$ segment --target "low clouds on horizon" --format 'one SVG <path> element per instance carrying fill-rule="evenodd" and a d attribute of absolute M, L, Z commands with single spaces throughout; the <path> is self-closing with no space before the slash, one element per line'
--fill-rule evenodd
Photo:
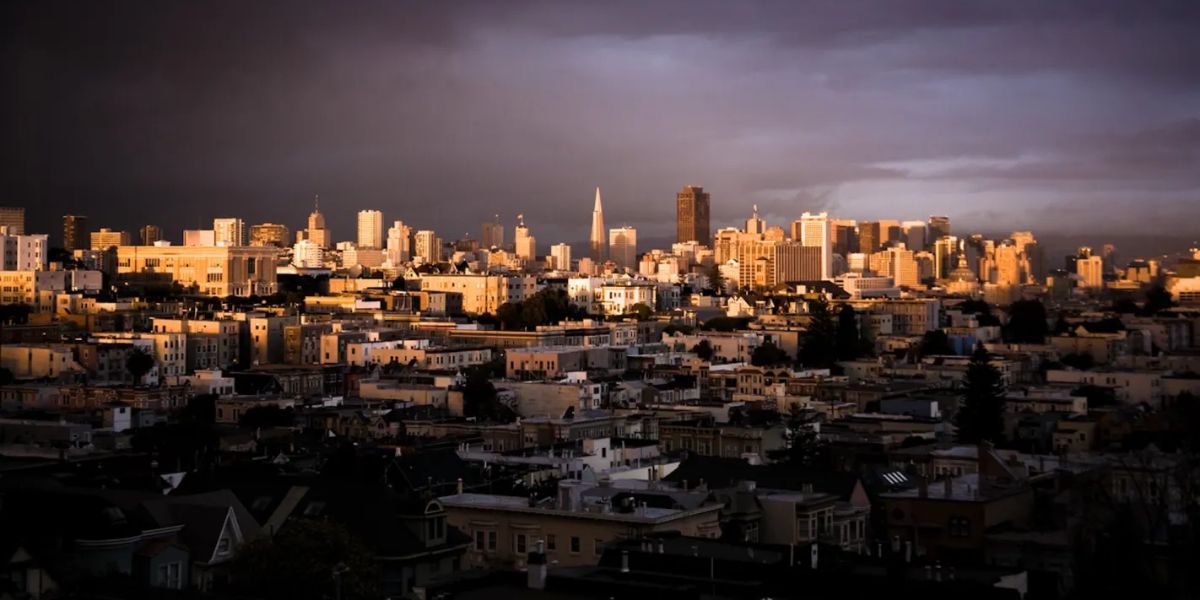
<path fill-rule="evenodd" d="M 586 239 L 594 186 L 602 186 L 608 225 L 635 224 L 644 239 L 670 235 L 674 194 L 682 184 L 703 184 L 713 195 L 714 226 L 735 224 L 756 204 L 773 224 L 785 224 L 806 210 L 829 210 L 842 217 L 915 219 L 946 213 L 962 228 L 1191 234 L 1200 212 L 1200 6 L 1192 2 L 931 2 L 500 2 L 490 3 L 328 2 L 11 2 L 2 7 L 4 95 L 3 202 L 28 206 L 33 225 L 56 232 L 59 214 L 89 213 L 95 227 L 161 224 L 172 238 L 219 215 L 301 226 L 316 192 L 338 239 L 351 239 L 353 214 L 364 207 L 455 238 L 496 212 L 510 226 L 521 212 L 542 244 Z"/>

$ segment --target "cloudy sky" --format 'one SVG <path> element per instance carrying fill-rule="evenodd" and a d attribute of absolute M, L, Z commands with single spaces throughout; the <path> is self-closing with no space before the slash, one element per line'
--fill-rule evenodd
<path fill-rule="evenodd" d="M 58 233 L 57 217 L 67 212 L 91 215 L 93 225 L 133 229 L 145 223 L 161 224 L 171 238 L 222 215 L 301 226 L 316 193 L 338 239 L 351 239 L 354 212 L 367 207 L 449 237 L 477 233 L 483 217 L 498 212 L 508 225 L 522 212 L 541 243 L 586 240 L 594 186 L 603 189 L 608 224 L 638 226 L 644 239 L 670 235 L 674 193 L 684 184 L 704 185 L 713 195 L 714 226 L 735 223 L 757 203 L 768 220 L 782 225 L 806 210 L 826 210 L 845 218 L 923 219 L 931 214 L 950 214 L 957 231 L 1032 228 L 1036 231 L 1193 234 L 1200 219 L 1200 2 L 899 1 L 769 2 L 302 2 L 48 2 L 16 0 L 0 8 L 3 80 L 0 163 L 1 204 L 29 206 L 31 226 Z"/>

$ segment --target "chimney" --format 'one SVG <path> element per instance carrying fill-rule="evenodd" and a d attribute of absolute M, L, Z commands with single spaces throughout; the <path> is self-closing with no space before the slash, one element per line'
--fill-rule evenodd
<path fill-rule="evenodd" d="M 528 554 L 527 563 L 527 588 L 535 590 L 544 590 L 546 585 L 548 567 L 543 545 L 544 541 L 538 540 L 535 551 Z"/>
<path fill-rule="evenodd" d="M 457 478 L 456 485 L 456 494 L 460 495 L 464 493 L 464 483 L 462 477 Z"/>
<path fill-rule="evenodd" d="M 620 573 L 630 573 L 629 560 L 629 554 L 627 550 L 622 550 L 621 555 L 621 564 Z"/>

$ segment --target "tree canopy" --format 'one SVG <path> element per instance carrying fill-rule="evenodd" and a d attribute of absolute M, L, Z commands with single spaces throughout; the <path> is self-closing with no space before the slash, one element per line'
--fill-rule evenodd
<path fill-rule="evenodd" d="M 768 340 L 754 349 L 751 358 L 751 364 L 758 367 L 773 366 L 788 363 L 791 359 L 787 352 L 778 347 L 772 342 Z"/>
<path fill-rule="evenodd" d="M 544 289 L 519 302 L 508 302 L 499 307 L 496 317 L 504 330 L 529 330 L 538 326 L 555 324 L 568 319 L 576 319 L 585 316 L 584 312 L 572 305 L 566 291 L 557 287 Z"/>
<path fill-rule="evenodd" d="M 962 443 L 977 443 L 981 441 L 1002 442 L 1004 430 L 1003 413 L 1003 399 L 1004 387 L 1001 372 L 990 362 L 989 355 L 982 345 L 977 345 L 968 365 L 963 392 L 955 421 L 958 428 L 958 441 Z"/>
<path fill-rule="evenodd" d="M 1049 332 L 1046 310 L 1044 306 L 1039 300 L 1020 300 L 1011 304 L 1009 308 L 1009 319 L 1003 330 L 1004 339 L 1010 343 L 1043 344 Z"/>
<path fill-rule="evenodd" d="M 808 326 L 801 336 L 798 360 L 807 368 L 827 368 L 833 365 L 836 358 L 836 347 L 837 327 L 833 319 L 827 302 L 823 300 L 809 301 L 808 310 L 810 321 Z"/>
<path fill-rule="evenodd" d="M 143 377 L 151 371 L 156 363 L 153 356 L 141 348 L 134 348 L 127 358 L 125 366 L 135 384 L 141 383 Z"/>
<path fill-rule="evenodd" d="M 236 593 L 270 600 L 335 598 L 339 591 L 342 598 L 353 599 L 378 597 L 378 571 L 369 549 L 343 526 L 331 522 L 306 519 L 287 521 L 273 538 L 261 536 L 245 543 L 238 551 L 231 565 L 231 586 Z"/>

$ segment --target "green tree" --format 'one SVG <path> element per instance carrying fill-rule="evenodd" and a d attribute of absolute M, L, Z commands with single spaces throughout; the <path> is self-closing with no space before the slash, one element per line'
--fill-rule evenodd
<path fill-rule="evenodd" d="M 1009 308 L 1009 319 L 1007 324 L 1004 328 L 1004 338 L 1011 343 L 1040 344 L 1044 342 L 1049 330 L 1046 311 L 1044 306 L 1039 300 L 1019 300 L 1011 304 Z"/>
<path fill-rule="evenodd" d="M 860 332 L 856 311 L 851 305 L 847 304 L 839 310 L 835 340 L 836 352 L 838 360 L 855 360 L 863 353 L 863 339 Z"/>
<path fill-rule="evenodd" d="M 141 383 L 143 377 L 151 371 L 156 363 L 153 356 L 140 348 L 135 348 L 128 356 L 126 362 L 126 369 L 132 378 L 135 385 Z"/>
<path fill-rule="evenodd" d="M 714 355 L 714 350 L 711 344 L 707 339 L 704 339 L 692 347 L 691 351 L 695 353 L 700 359 L 707 361 L 711 361 Z"/>
<path fill-rule="evenodd" d="M 709 290 L 716 295 L 720 295 L 724 289 L 725 280 L 720 271 L 720 265 L 715 264 L 708 269 Z"/>
<path fill-rule="evenodd" d="M 346 599 L 378 598 L 378 570 L 370 550 L 343 526 L 330 522 L 305 519 L 287 521 L 274 537 L 260 536 L 247 542 L 240 547 L 231 565 L 231 590 L 237 594 L 270 600 L 319 599 L 340 597 Z"/>
<path fill-rule="evenodd" d="M 955 354 L 950 345 L 948 336 L 945 331 L 940 330 L 927 331 L 923 336 L 919 349 L 920 356 L 931 356 Z"/>
<path fill-rule="evenodd" d="M 1144 314 L 1150 315 L 1154 315 L 1164 310 L 1171 308 L 1174 304 L 1171 294 L 1162 285 L 1157 285 L 1146 291 L 1146 298 L 1143 307 Z"/>
<path fill-rule="evenodd" d="M 1003 436 L 1003 397 L 1004 387 L 1001 372 L 991 364 L 989 355 L 980 343 L 976 348 L 968 364 L 964 388 L 956 418 L 956 424 L 958 428 L 958 441 L 962 443 L 976 443 L 983 441 L 1000 442 Z"/>
<path fill-rule="evenodd" d="M 823 467 L 828 464 L 828 443 L 821 439 L 817 431 L 817 419 L 814 414 L 798 411 L 794 405 L 786 423 L 784 448 L 768 452 L 768 458 L 795 467 L 807 469 Z"/>
<path fill-rule="evenodd" d="M 804 367 L 813 368 L 827 368 L 833 365 L 836 357 L 835 351 L 836 343 L 836 326 L 829 309 L 828 303 L 822 299 L 808 302 L 808 312 L 810 319 L 807 329 L 803 332 L 800 338 L 799 360 Z"/>
<path fill-rule="evenodd" d="M 772 366 L 786 363 L 790 361 L 790 356 L 783 350 L 779 348 L 772 342 L 768 340 L 754 349 L 752 353 L 751 360 L 752 365 L 761 367 Z"/>
<path fill-rule="evenodd" d="M 463 395 L 463 408 L 464 416 L 487 422 L 511 422 L 516 418 L 511 409 L 499 402 L 496 389 L 492 381 L 492 368 L 488 365 L 477 365 L 465 370 L 465 380 L 461 387 Z"/>
<path fill-rule="evenodd" d="M 639 321 L 648 321 L 654 315 L 654 309 L 644 303 L 638 303 L 631 307 L 633 315 L 634 313 Z"/>

